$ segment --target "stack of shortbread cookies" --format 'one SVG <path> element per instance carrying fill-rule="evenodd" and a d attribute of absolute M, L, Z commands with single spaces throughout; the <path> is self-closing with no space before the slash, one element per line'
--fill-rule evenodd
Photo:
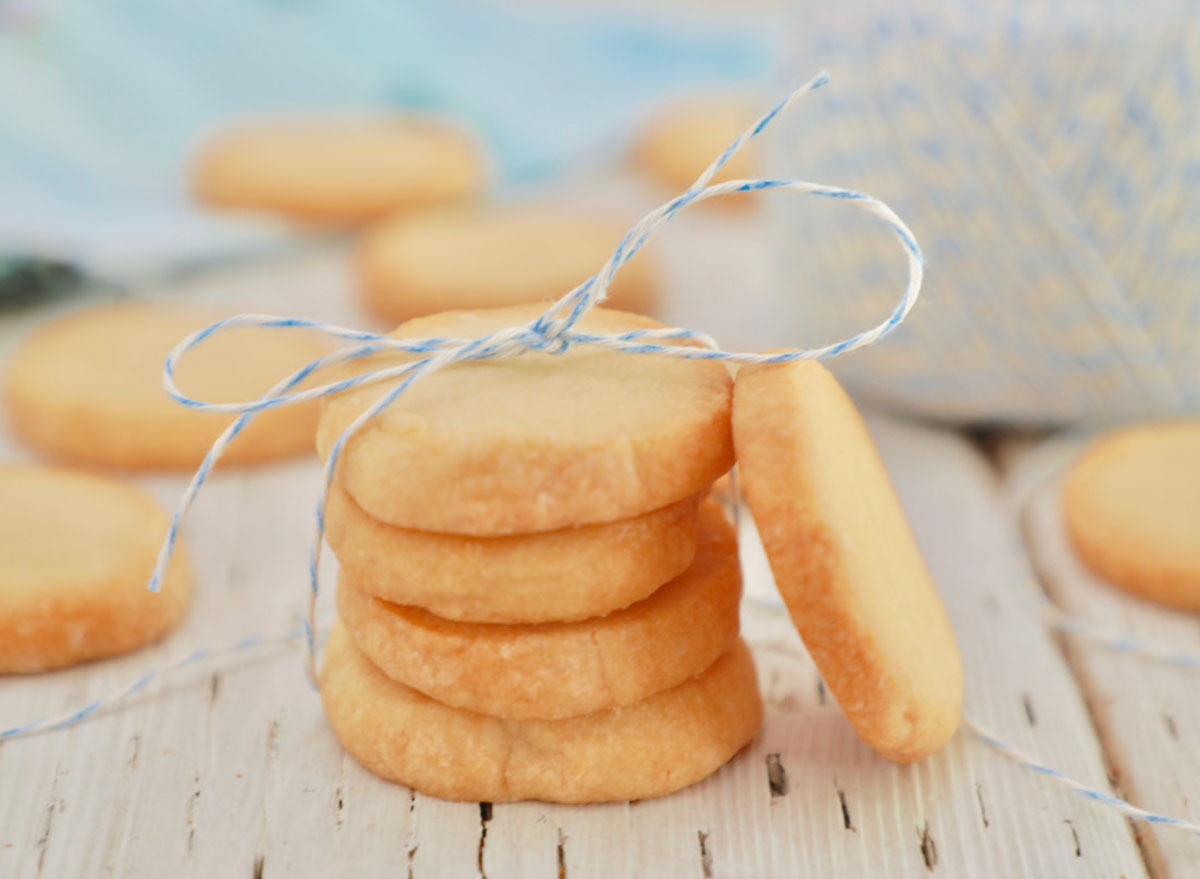
<path fill-rule="evenodd" d="M 340 617 L 326 648 L 320 683 L 326 712 L 345 749 L 376 774 L 450 800 L 581 802 L 649 798 L 676 790 L 712 774 L 755 735 L 763 710 L 750 653 L 738 637 L 740 578 L 735 533 L 708 489 L 733 463 L 730 375 L 722 363 L 624 354 L 580 345 L 564 354 L 539 353 L 458 364 L 424 377 L 350 439 L 342 453 L 326 509 L 327 537 L 341 565 L 337 604 Z M 470 338 L 531 321 L 540 309 L 524 307 L 446 313 L 409 321 L 396 336 Z M 354 419 L 392 386 L 366 386 L 328 401 L 316 437 L 323 456 Z M 647 318 L 596 308 L 577 329 L 605 334 L 658 326 Z"/>

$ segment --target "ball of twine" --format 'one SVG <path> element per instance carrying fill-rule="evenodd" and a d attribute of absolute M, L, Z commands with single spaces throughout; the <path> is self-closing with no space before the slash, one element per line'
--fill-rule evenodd
<path fill-rule="evenodd" d="M 837 183 L 867 189 L 897 207 L 922 242 L 929 267 L 923 300 L 912 319 L 883 346 L 845 359 L 835 366 L 840 376 L 870 400 L 942 420 L 1058 424 L 1200 411 L 1200 22 L 1192 7 L 1178 0 L 1159 0 L 1126 9 L 1103 4 L 982 11 L 974 4 L 896 16 L 859 5 L 810 32 L 799 56 L 818 52 L 849 86 L 796 114 L 778 145 L 788 164 Z M 778 204 L 788 248 L 781 248 L 783 281 L 777 306 L 802 345 L 887 310 L 889 259 L 868 230 L 849 217 L 834 223 L 790 204 Z"/>

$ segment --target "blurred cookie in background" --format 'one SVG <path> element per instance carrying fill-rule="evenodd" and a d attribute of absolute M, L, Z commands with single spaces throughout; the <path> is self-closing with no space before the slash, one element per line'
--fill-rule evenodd
<path fill-rule="evenodd" d="M 480 146 L 463 130 L 445 121 L 407 116 L 382 116 L 316 119 L 280 119 L 248 123 L 217 133 L 203 146 L 194 162 L 192 186 L 197 200 L 216 207 L 251 209 L 278 214 L 301 221 L 338 225 L 360 224 L 397 210 L 471 198 L 485 187 L 485 161 Z"/>
<path fill-rule="evenodd" d="M 761 107 L 748 96 L 716 95 L 684 99 L 661 108 L 650 116 L 635 137 L 631 158 L 636 167 L 674 192 L 682 192 L 745 130 L 761 115 Z M 758 142 L 751 142 L 733 155 L 713 179 L 713 183 L 760 176 L 761 155 Z M 713 202 L 726 204 L 732 198 L 727 196 Z M 732 201 L 739 202 L 744 198 L 738 195 Z"/>
<path fill-rule="evenodd" d="M 1064 520 L 1072 545 L 1086 566 L 1099 576 L 1133 594 L 1188 610 L 1200 610 L 1200 420 L 1178 420 L 1128 427 L 1105 434 L 1093 442 L 1067 472 L 1062 498 Z"/>
<path fill-rule="evenodd" d="M 127 652 L 153 642 L 176 625 L 185 607 L 191 586 L 184 555 L 178 552 L 168 567 L 159 593 L 148 592 L 147 585 L 169 518 L 153 500 L 134 487 L 106 478 L 44 467 L 0 465 L 0 674 L 39 672 Z"/>
<path fill-rule="evenodd" d="M 193 411 L 171 399 L 162 386 L 163 363 L 170 349 L 187 335 L 224 316 L 222 311 L 175 304 L 123 303 L 89 307 L 47 322 L 22 343 L 10 359 L 3 377 L 4 398 L 12 431 L 27 444 L 55 457 L 82 465 L 131 469 L 195 468 L 234 415 Z M 330 350 L 324 342 L 301 332 L 242 327 L 213 337 L 188 354 L 175 376 L 183 392 L 206 401 L 225 402 L 253 399 L 296 369 Z M 236 464 L 260 461 L 312 450 L 317 413 L 316 403 L 284 407 L 263 413 L 233 442 L 223 461 Z"/>
<path fill-rule="evenodd" d="M 400 215 L 368 231 L 358 250 L 357 271 L 364 300 L 376 314 L 396 322 L 447 310 L 492 308 L 534 302 L 550 303 L 600 271 L 629 227 L 612 216 L 567 208 L 525 205 L 448 208 L 435 211 Z M 649 257 L 640 253 L 616 273 L 604 304 L 615 309 L 646 314 L 655 312 L 659 299 L 659 282 Z"/>

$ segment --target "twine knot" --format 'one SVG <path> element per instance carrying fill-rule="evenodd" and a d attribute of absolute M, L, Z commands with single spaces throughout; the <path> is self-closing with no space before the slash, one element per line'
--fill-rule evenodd
<path fill-rule="evenodd" d="M 573 345 L 568 333 L 572 324 L 561 320 L 547 319 L 547 315 L 543 314 L 533 321 L 516 340 L 528 349 L 556 355 L 565 353 Z"/>

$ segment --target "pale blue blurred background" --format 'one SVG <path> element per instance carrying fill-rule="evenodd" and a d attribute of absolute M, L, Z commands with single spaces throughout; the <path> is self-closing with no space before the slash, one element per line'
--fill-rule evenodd
<path fill-rule="evenodd" d="M 200 138 L 216 124 L 263 113 L 379 107 L 431 109 L 455 115 L 482 133 L 495 159 L 498 191 L 620 157 L 638 120 L 667 97 L 715 86 L 770 98 L 828 67 L 834 83 L 804 102 L 772 137 L 770 172 L 865 190 L 891 203 L 912 226 L 928 257 L 924 296 L 908 322 L 882 345 L 837 361 L 838 374 L 863 397 L 893 409 L 947 422 L 1052 425 L 1200 412 L 1200 5 L 1194 0 L 1113 0 L 1059 5 L 1010 0 L 859 0 L 836 4 L 699 2 L 529 2 L 374 0 L 0 0 L 0 252 L 39 252 L 67 258 L 95 273 L 120 278 L 273 245 L 291 234 L 277 225 L 197 211 L 185 199 L 186 161 Z M 776 269 L 768 301 L 729 300 L 763 330 L 751 340 L 764 346 L 821 344 L 875 324 L 889 311 L 902 283 L 903 262 L 878 224 L 827 204 L 801 205 L 774 196 L 769 203 L 762 258 Z"/>
<path fill-rule="evenodd" d="M 191 210 L 185 194 L 187 159 L 203 135 L 222 122 L 268 113 L 393 107 L 438 110 L 463 119 L 486 139 L 498 169 L 500 186 L 553 174 L 572 164 L 617 148 L 645 109 L 671 92 L 712 84 L 761 83 L 780 65 L 779 29 L 730 9 L 655 12 L 593 4 L 494 3 L 481 0 L 57 0 L 0 2 L 0 248 L 31 246 L 71 254 L 104 272 L 121 273 L 164 258 L 190 258 L 267 239 L 273 232 Z"/>

